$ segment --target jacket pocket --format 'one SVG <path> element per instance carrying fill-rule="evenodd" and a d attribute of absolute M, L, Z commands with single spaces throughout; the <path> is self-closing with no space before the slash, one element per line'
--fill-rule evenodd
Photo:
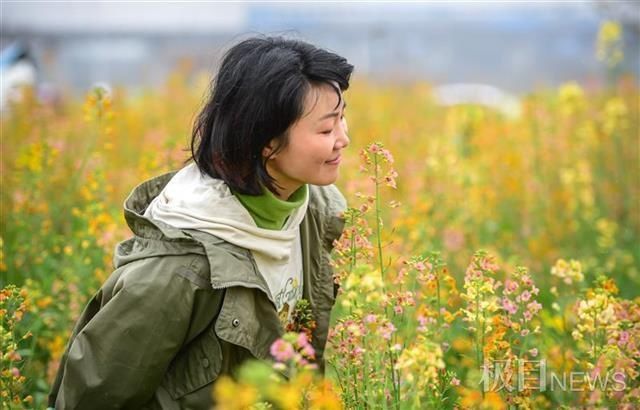
<path fill-rule="evenodd" d="M 171 363 L 163 381 L 164 386 L 174 400 L 178 400 L 184 396 L 212 383 L 219 375 L 222 363 L 222 354 L 220 344 L 214 332 L 213 326 L 211 326 L 180 351 Z"/>

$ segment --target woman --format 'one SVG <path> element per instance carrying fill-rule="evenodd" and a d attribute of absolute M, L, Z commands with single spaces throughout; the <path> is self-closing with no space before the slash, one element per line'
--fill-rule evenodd
<path fill-rule="evenodd" d="M 172 409 L 209 409 L 212 405 L 211 388 L 218 375 L 230 373 L 247 358 L 268 358 L 270 346 L 291 323 L 293 309 L 302 298 L 309 302 L 316 325 L 312 330 L 312 341 L 320 368 L 335 291 L 329 260 L 333 242 L 341 234 L 344 223 L 340 216 L 347 204 L 332 183 L 337 179 L 342 150 L 349 144 L 342 92 L 348 88 L 353 67 L 342 57 L 300 41 L 269 37 L 248 39 L 232 47 L 223 59 L 209 98 L 195 124 L 191 143 L 192 162 L 181 170 L 146 181 L 134 189 L 123 205 L 126 220 L 135 236 L 116 246 L 115 270 L 86 307 L 73 332 L 48 401 L 55 409 L 149 408 Z"/>

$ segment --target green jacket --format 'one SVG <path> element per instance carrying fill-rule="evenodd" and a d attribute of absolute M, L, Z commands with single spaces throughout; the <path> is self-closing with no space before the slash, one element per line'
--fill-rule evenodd
<path fill-rule="evenodd" d="M 267 287 L 249 251 L 202 232 L 177 229 L 143 216 L 144 211 L 176 172 L 148 180 L 135 188 L 125 202 L 124 214 L 134 236 L 116 246 L 113 273 L 89 302 L 77 323 L 61 361 L 57 376 L 49 396 L 49 406 L 59 409 L 209 409 L 212 405 L 212 384 L 220 374 L 228 374 L 247 358 L 268 358 L 270 345 L 284 332 L 274 306 L 267 297 Z M 317 324 L 312 341 L 321 369 L 331 313 L 336 293 L 330 259 L 333 242 L 342 232 L 345 222 L 339 215 L 346 207 L 344 199 L 335 186 L 310 186 L 308 211 L 301 225 L 304 276 L 303 295 L 310 303 Z"/>

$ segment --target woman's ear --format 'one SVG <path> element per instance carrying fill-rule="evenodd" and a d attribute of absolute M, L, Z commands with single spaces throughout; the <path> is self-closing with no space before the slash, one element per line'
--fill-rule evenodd
<path fill-rule="evenodd" d="M 262 149 L 262 154 L 264 158 L 268 158 L 270 159 L 275 158 L 276 154 L 271 155 L 275 152 L 277 144 L 274 138 Z"/>

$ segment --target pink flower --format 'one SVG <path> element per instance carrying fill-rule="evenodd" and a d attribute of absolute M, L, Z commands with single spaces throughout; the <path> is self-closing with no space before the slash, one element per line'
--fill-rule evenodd
<path fill-rule="evenodd" d="M 620 335 L 618 343 L 619 346 L 622 347 L 628 343 L 629 339 L 629 332 L 625 330 L 620 333 Z"/>
<path fill-rule="evenodd" d="M 522 301 L 527 301 L 531 298 L 531 294 L 528 290 L 524 290 L 520 296 L 520 297 Z"/>
<path fill-rule="evenodd" d="M 513 293 L 516 289 L 517 291 L 518 286 L 517 282 L 509 279 L 506 279 L 505 282 L 505 288 L 504 293 L 507 294 Z"/>
<path fill-rule="evenodd" d="M 364 317 L 364 322 L 367 324 L 376 323 L 377 319 L 377 316 L 374 314 L 369 314 Z"/>
<path fill-rule="evenodd" d="M 535 300 L 527 304 L 527 309 L 532 313 L 530 314 L 535 314 L 541 310 L 542 309 L 542 305 L 536 301 Z"/>
<path fill-rule="evenodd" d="M 443 233 L 443 237 L 444 246 L 450 251 L 457 251 L 461 249 L 464 245 L 465 241 L 464 234 L 461 230 L 453 228 L 447 228 Z"/>
<path fill-rule="evenodd" d="M 282 339 L 277 339 L 271 346 L 270 351 L 271 355 L 275 358 L 276 361 L 281 362 L 285 362 L 293 358 L 295 352 L 292 345 Z"/>
<path fill-rule="evenodd" d="M 419 325 L 416 329 L 420 332 L 425 332 L 428 330 L 426 325 L 428 322 L 428 318 L 427 318 L 422 315 L 418 315 L 417 320 Z"/>
<path fill-rule="evenodd" d="M 529 352 L 532 357 L 537 357 L 538 353 L 538 349 L 537 348 L 533 348 L 529 350 Z"/>
<path fill-rule="evenodd" d="M 393 323 L 389 322 L 385 324 L 380 328 L 380 333 L 384 339 L 389 340 L 390 340 L 393 333 L 396 329 Z"/>
<path fill-rule="evenodd" d="M 309 343 L 302 348 L 302 352 L 305 357 L 310 358 L 315 358 L 315 352 L 313 348 Z"/>
<path fill-rule="evenodd" d="M 308 345 L 308 337 L 306 333 L 300 333 L 299 332 L 298 337 L 296 342 L 298 347 L 304 347 Z"/>
<path fill-rule="evenodd" d="M 460 380 L 457 378 L 455 377 L 451 379 L 451 384 L 455 386 L 459 386 L 460 384 Z"/>
<path fill-rule="evenodd" d="M 408 273 L 408 270 L 404 268 L 403 268 L 401 269 L 400 269 L 396 277 L 394 282 L 396 283 L 403 284 Z"/>
<path fill-rule="evenodd" d="M 493 262 L 492 258 L 483 258 L 480 263 L 481 268 L 488 271 L 497 271 L 499 268 L 499 266 Z"/>
<path fill-rule="evenodd" d="M 22 357 L 17 351 L 12 351 L 8 356 L 9 360 L 14 361 L 19 361 L 23 358 Z"/>
<path fill-rule="evenodd" d="M 532 318 L 532 313 L 528 310 L 523 313 L 523 318 L 524 316 L 525 321 L 530 321 Z"/>
<path fill-rule="evenodd" d="M 394 306 L 394 312 L 399 315 L 403 313 L 403 307 L 399 305 L 395 305 L 397 306 Z"/>
<path fill-rule="evenodd" d="M 505 297 L 502 301 L 502 306 L 510 315 L 514 315 L 517 311 L 517 307 L 512 301 Z"/>
<path fill-rule="evenodd" d="M 436 276 L 432 273 L 430 272 L 428 273 L 422 273 L 418 275 L 417 279 L 422 282 L 429 282 L 435 280 Z"/>

